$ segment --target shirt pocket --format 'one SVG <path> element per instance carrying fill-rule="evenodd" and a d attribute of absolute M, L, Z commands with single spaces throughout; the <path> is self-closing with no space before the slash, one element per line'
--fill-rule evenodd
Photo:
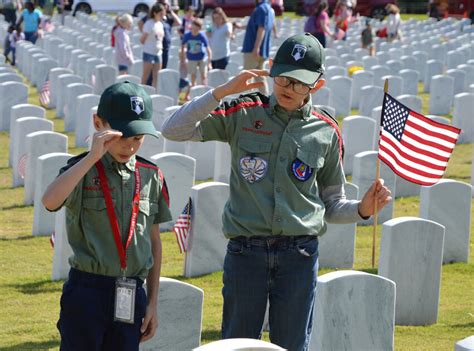
<path fill-rule="evenodd" d="M 291 177 L 294 183 L 302 190 L 309 191 L 315 185 L 315 181 L 317 178 L 318 171 L 324 166 L 325 160 L 317 149 L 310 148 L 306 148 L 298 147 L 296 151 L 296 157 L 293 161 L 290 166 L 290 170 Z"/>
<path fill-rule="evenodd" d="M 268 142 L 241 138 L 238 143 L 239 148 L 237 161 L 238 163 L 237 167 L 240 175 L 248 183 L 252 184 L 261 180 L 266 176 L 269 165 L 270 154 L 272 147 L 272 143 Z"/>
<path fill-rule="evenodd" d="M 107 210 L 105 199 L 102 197 L 94 197 L 90 198 L 82 198 L 81 222 L 83 227 L 84 233 L 97 233 L 101 232 L 101 228 L 108 228 L 105 230 L 110 230 L 110 222 Z M 116 208 L 114 213 L 117 213 Z"/>
<path fill-rule="evenodd" d="M 142 199 L 139 203 L 139 209 L 136 226 L 136 229 L 142 233 L 148 228 L 149 230 L 153 224 L 154 218 L 158 213 L 158 203 L 152 202 L 148 199 Z"/>

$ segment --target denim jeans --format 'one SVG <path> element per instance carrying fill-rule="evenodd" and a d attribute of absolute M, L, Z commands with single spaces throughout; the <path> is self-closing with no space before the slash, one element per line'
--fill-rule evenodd
<path fill-rule="evenodd" d="M 287 236 L 273 237 L 236 238 L 229 241 L 224 264 L 223 287 L 222 293 L 224 300 L 222 331 L 222 338 L 260 338 L 266 309 L 267 299 L 270 303 L 269 310 L 270 338 L 272 342 L 290 351 L 305 351 L 308 347 L 312 326 L 312 321 L 318 265 L 318 237 L 311 236 L 291 237 Z"/>

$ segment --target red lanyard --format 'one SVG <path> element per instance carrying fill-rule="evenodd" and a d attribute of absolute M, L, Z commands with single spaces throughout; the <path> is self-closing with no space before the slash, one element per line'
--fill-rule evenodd
<path fill-rule="evenodd" d="M 135 229 L 139 206 L 140 196 L 140 189 L 141 181 L 138 166 L 135 169 L 135 188 L 132 206 L 132 213 L 130 223 L 129 232 L 125 247 L 122 243 L 120 230 L 117 218 L 114 209 L 114 205 L 104 168 L 102 163 L 100 160 L 95 164 L 99 175 L 100 183 L 106 203 L 106 207 L 113 233 L 115 242 L 119 256 L 122 270 L 126 270 L 126 251 L 131 241 Z"/>

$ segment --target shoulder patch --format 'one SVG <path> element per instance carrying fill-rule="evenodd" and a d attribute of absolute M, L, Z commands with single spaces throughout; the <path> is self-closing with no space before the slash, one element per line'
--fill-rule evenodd
<path fill-rule="evenodd" d="M 236 99 L 234 99 L 229 102 L 225 102 L 212 111 L 211 114 L 217 116 L 222 116 L 226 117 L 233 113 L 238 111 L 244 108 L 251 108 L 260 106 L 265 108 L 269 106 L 269 98 L 261 93 L 251 93 L 249 94 L 241 95 Z"/>
<path fill-rule="evenodd" d="M 324 121 L 332 127 L 334 128 L 338 138 L 339 148 L 339 153 L 341 162 L 342 162 L 344 155 L 344 146 L 341 132 L 339 128 L 337 120 L 333 117 L 327 112 L 320 108 L 318 112 L 318 110 L 313 110 L 312 113 L 313 116 Z"/>

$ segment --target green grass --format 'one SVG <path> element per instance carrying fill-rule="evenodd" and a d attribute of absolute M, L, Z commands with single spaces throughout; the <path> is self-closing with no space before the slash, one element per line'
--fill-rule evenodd
<path fill-rule="evenodd" d="M 8 152 L 9 138 L 7 132 L 0 132 L 0 224 L 0 307 L 0 350 L 49 349 L 57 349 L 59 344 L 59 335 L 55 326 L 59 312 L 59 300 L 63 282 L 50 282 L 53 252 L 50 246 L 48 237 L 32 237 L 33 207 L 23 205 L 23 188 L 11 189 L 11 170 L 8 166 Z M 473 334 L 474 324 L 474 236 L 471 236 L 470 255 L 470 263 L 445 265 L 442 270 L 442 280 L 438 323 L 430 326 L 407 327 L 397 326 L 395 332 L 395 350 L 451 350 L 456 341 Z M 218 272 L 196 278 L 188 279 L 182 277 L 182 271 L 184 256 L 179 253 L 174 236 L 170 233 L 162 233 L 164 249 L 162 275 L 190 283 L 204 289 L 204 308 L 202 328 L 202 344 L 219 339 L 220 333 L 222 302 L 221 292 L 222 284 L 222 273 Z M 457 145 L 445 176 L 469 183 L 472 155 L 472 145 Z M 372 227 L 358 226 L 357 231 L 355 261 L 355 269 L 376 274 L 376 269 L 371 269 L 371 259 Z M 395 216 L 417 216 L 419 211 L 419 199 L 414 197 L 395 200 Z M 48 111 L 46 117 L 54 121 L 55 131 L 63 132 L 63 121 L 54 118 L 54 111 Z M 37 104 L 38 99 L 36 89 L 30 89 L 29 102 Z M 423 112 L 427 113 L 428 94 L 419 94 L 424 101 Z M 77 154 L 83 150 L 70 148 L 70 153 Z M 73 145 L 73 135 L 69 134 L 69 145 Z M 379 225 L 377 240 L 379 245 L 381 228 Z M 322 269 L 320 275 L 332 270 Z"/>

